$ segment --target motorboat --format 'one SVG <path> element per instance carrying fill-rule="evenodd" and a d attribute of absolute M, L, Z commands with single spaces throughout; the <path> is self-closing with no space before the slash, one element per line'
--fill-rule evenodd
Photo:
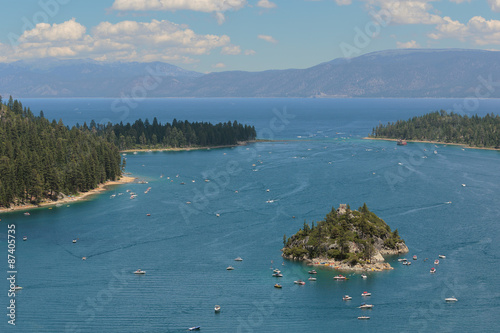
<path fill-rule="evenodd" d="M 225 269 L 228 270 L 234 270 L 234 267 L 230 266 L 229 266 Z"/>
<path fill-rule="evenodd" d="M 282 289 L 281 288 L 283 287 L 278 283 L 277 283 L 273 286 L 276 288 Z"/>
<path fill-rule="evenodd" d="M 139 269 L 135 271 L 134 270 L 134 274 L 144 274 L 147 272 L 140 269 Z"/>
<path fill-rule="evenodd" d="M 371 318 L 368 316 L 360 316 L 359 315 L 358 320 L 368 320 Z"/>
<path fill-rule="evenodd" d="M 217 313 L 219 313 L 221 309 L 220 305 L 215 305 L 214 307 L 214 311 Z"/>
<path fill-rule="evenodd" d="M 16 285 L 13 290 L 15 291 L 20 290 L 24 289 L 23 288 L 23 287 Z"/>
<path fill-rule="evenodd" d="M 274 269 L 273 272 L 276 273 L 280 273 L 282 272 L 278 269 Z"/>
<path fill-rule="evenodd" d="M 417 260 L 417 255 L 414 255 L 413 258 L 413 260 Z"/>
<path fill-rule="evenodd" d="M 371 296 L 371 293 L 370 293 L 366 291 L 365 291 L 360 295 L 366 297 L 367 296 Z"/>
<path fill-rule="evenodd" d="M 336 276 L 332 279 L 339 280 L 347 280 L 347 277 L 346 277 L 342 275 L 338 275 Z"/>
<path fill-rule="evenodd" d="M 26 241 L 27 240 L 27 236 L 23 236 L 23 241 Z"/>
<path fill-rule="evenodd" d="M 372 309 L 373 307 L 373 305 L 371 304 L 362 303 L 360 307 L 358 308 L 363 309 Z"/>
<path fill-rule="evenodd" d="M 405 261 L 404 260 L 403 265 L 411 265 L 411 262 L 409 261 Z"/>
<path fill-rule="evenodd" d="M 315 281 L 318 279 L 315 277 L 309 277 L 308 280 L 311 281 Z"/>
<path fill-rule="evenodd" d="M 430 273 L 435 273 L 436 271 L 436 270 L 434 267 L 430 269 Z"/>
<path fill-rule="evenodd" d="M 448 302 L 456 302 L 458 301 L 456 297 L 455 299 L 454 295 L 453 297 L 445 298 L 445 301 Z"/>
<path fill-rule="evenodd" d="M 439 265 L 439 261 L 437 258 L 434 262 L 435 265 Z"/>
<path fill-rule="evenodd" d="M 196 326 L 194 327 L 188 328 L 189 332 L 190 331 L 200 330 L 202 328 L 200 326 Z"/>
<path fill-rule="evenodd" d="M 73 239 L 72 242 L 72 243 L 76 243 L 77 241 L 77 239 Z"/>
<path fill-rule="evenodd" d="M 305 285 L 305 282 L 301 280 L 296 280 L 298 281 L 294 281 L 295 284 L 304 285 Z"/>
<path fill-rule="evenodd" d="M 30 216 L 30 213 L 29 212 L 25 212 L 24 215 L 26 216 Z"/>
<path fill-rule="evenodd" d="M 367 279 L 367 275 L 366 274 L 362 274 L 361 276 L 363 279 Z"/>
<path fill-rule="evenodd" d="M 317 271 L 313 270 L 312 270 L 307 273 L 311 274 L 317 274 Z"/>
<path fill-rule="evenodd" d="M 283 274 L 279 273 L 273 273 L 272 276 L 275 277 L 283 277 Z"/>
<path fill-rule="evenodd" d="M 146 214 L 148 217 L 152 215 L 149 213 Z"/>
<path fill-rule="evenodd" d="M 242 261 L 244 260 L 240 257 L 238 257 L 233 260 L 237 261 Z"/>
<path fill-rule="evenodd" d="M 342 299 L 345 301 L 352 300 L 352 297 L 348 295 L 345 295 Z"/>
<path fill-rule="evenodd" d="M 447 257 L 444 255 L 438 255 L 439 258 L 444 259 Z"/>
<path fill-rule="evenodd" d="M 87 258 L 86 257 L 82 257 L 82 260 L 86 260 Z"/>
<path fill-rule="evenodd" d="M 408 260 L 405 258 L 399 258 L 398 261 L 400 262 L 404 262 Z"/>

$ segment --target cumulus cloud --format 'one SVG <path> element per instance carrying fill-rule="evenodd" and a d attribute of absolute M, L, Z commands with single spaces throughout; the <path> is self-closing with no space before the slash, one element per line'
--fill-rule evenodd
<path fill-rule="evenodd" d="M 224 46 L 221 51 L 221 54 L 230 55 L 238 55 L 241 53 L 241 49 L 240 46 L 234 45 L 227 45 L 229 46 Z"/>
<path fill-rule="evenodd" d="M 245 50 L 244 53 L 244 55 L 255 55 L 256 53 L 257 52 L 251 49 L 248 50 Z"/>
<path fill-rule="evenodd" d="M 414 40 L 410 40 L 412 41 L 404 42 L 396 42 L 397 48 L 420 48 L 420 45 Z"/>
<path fill-rule="evenodd" d="M 436 27 L 436 32 L 430 33 L 428 36 L 433 39 L 453 38 L 465 41 L 466 40 L 470 40 L 479 45 L 500 44 L 500 20 L 487 20 L 480 16 L 475 16 L 468 21 L 466 25 L 458 21 L 455 21 L 448 17 L 444 17 L 444 22 Z"/>
<path fill-rule="evenodd" d="M 246 5 L 246 0 L 115 0 L 112 6 L 112 9 L 124 11 L 135 11 L 156 10 L 164 11 L 187 10 L 206 12 L 221 12 L 229 10 L 238 10 L 242 8 Z"/>
<path fill-rule="evenodd" d="M 277 40 L 272 37 L 273 36 L 267 35 L 258 35 L 258 38 L 263 40 L 267 42 L 273 43 L 277 43 Z"/>
<path fill-rule="evenodd" d="M 238 54 L 242 52 L 239 46 L 231 44 L 229 36 L 208 34 L 204 35 L 198 34 L 185 25 L 180 25 L 164 20 L 153 20 L 149 22 L 124 21 L 116 23 L 103 22 L 93 28 L 91 33 L 87 34 L 84 26 L 72 19 L 59 24 L 38 23 L 34 29 L 25 31 L 19 40 L 14 53 L 11 49 L 8 57 L 13 60 L 21 59 L 50 57 L 71 58 L 90 58 L 98 60 L 147 61 L 173 61 L 187 63 L 197 61 L 189 56 L 209 54 L 213 50 L 219 48 L 223 54 Z"/>
<path fill-rule="evenodd" d="M 259 0 L 259 2 L 257 4 L 258 7 L 267 8 L 269 9 L 277 7 L 278 6 L 274 3 L 268 0 Z"/>
<path fill-rule="evenodd" d="M 496 12 L 500 12 L 500 0 L 488 0 L 488 2 L 492 10 Z"/>
<path fill-rule="evenodd" d="M 212 65 L 212 68 L 224 68 L 227 66 L 223 63 L 219 63 Z"/>

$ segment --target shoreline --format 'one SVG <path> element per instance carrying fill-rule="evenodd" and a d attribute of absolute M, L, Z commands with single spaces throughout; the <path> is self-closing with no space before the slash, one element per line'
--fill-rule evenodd
<path fill-rule="evenodd" d="M 66 196 L 62 199 L 55 201 L 46 201 L 42 202 L 37 205 L 33 204 L 29 204 L 12 206 L 8 208 L 0 208 L 0 214 L 3 213 L 34 209 L 39 208 L 54 206 L 58 204 L 64 204 L 73 203 L 79 201 L 83 201 L 96 194 L 106 191 L 109 186 L 125 184 L 134 182 L 136 179 L 135 177 L 127 176 L 123 176 L 118 180 L 112 181 L 108 181 L 100 185 L 96 188 L 85 192 L 79 192 L 78 194 L 70 196 Z"/>
<path fill-rule="evenodd" d="M 500 151 L 500 149 L 491 147 L 477 147 L 469 146 L 463 143 L 449 143 L 436 141 L 420 140 L 405 140 L 406 142 L 421 143 L 439 144 L 444 145 L 449 145 L 460 146 L 467 149 L 492 150 L 495 151 Z M 388 141 L 392 141 L 396 142 L 400 139 L 385 138 L 365 137 L 361 138 L 364 140 L 373 140 Z"/>
<path fill-rule="evenodd" d="M 245 146 L 252 143 L 271 142 L 281 142 L 286 140 L 273 140 L 255 139 L 257 140 L 243 141 L 239 142 L 233 145 L 211 146 L 197 146 L 177 148 L 138 148 L 121 150 L 118 152 L 122 153 L 145 152 L 170 152 L 200 150 L 209 150 L 214 149 L 231 148 L 236 147 Z"/>

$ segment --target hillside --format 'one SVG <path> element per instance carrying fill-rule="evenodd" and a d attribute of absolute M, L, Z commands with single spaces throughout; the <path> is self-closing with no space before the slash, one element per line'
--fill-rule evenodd
<path fill-rule="evenodd" d="M 164 63 L 107 63 L 88 60 L 66 60 L 35 63 L 18 62 L 0 65 L 0 94 L 6 96 L 11 94 L 17 97 L 111 97 L 130 96 L 134 90 L 144 86 L 144 79 L 157 79 L 158 84 L 147 90 L 147 97 L 415 97 L 456 98 L 475 97 L 477 86 L 481 87 L 481 97 L 500 98 L 500 89 L 489 89 L 481 85 L 485 82 L 500 77 L 500 53 L 495 51 L 452 49 L 406 49 L 375 52 L 348 59 L 340 58 L 304 69 L 271 70 L 258 72 L 230 71 L 205 74 L 189 71 Z"/>
<path fill-rule="evenodd" d="M 381 219 L 368 209 L 365 203 L 358 211 L 350 209 L 349 205 L 342 205 L 337 209 L 332 208 L 331 212 L 326 215 L 325 219 L 311 226 L 304 222 L 304 227 L 288 239 L 284 235 L 283 257 L 290 259 L 304 260 L 315 263 L 322 262 L 328 262 L 333 266 L 348 269 L 390 269 L 389 264 L 381 264 L 384 260 L 383 255 L 399 254 L 408 252 L 408 248 L 398 234 L 397 229 L 392 232 L 390 227 Z"/>

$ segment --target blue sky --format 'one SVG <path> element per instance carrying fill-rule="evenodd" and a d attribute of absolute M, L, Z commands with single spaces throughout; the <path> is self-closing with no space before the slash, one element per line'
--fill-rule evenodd
<path fill-rule="evenodd" d="M 10 62 L 18 60 L 35 60 L 43 58 L 76 59 L 87 58 L 103 61 L 164 61 L 188 69 L 203 72 L 230 70 L 245 70 L 252 71 L 291 68 L 305 68 L 340 57 L 351 57 L 379 50 L 402 48 L 466 48 L 500 50 L 500 0 L 296 0 L 22 0 L 3 4 L 3 14 L 0 20 L 0 62 Z"/>

